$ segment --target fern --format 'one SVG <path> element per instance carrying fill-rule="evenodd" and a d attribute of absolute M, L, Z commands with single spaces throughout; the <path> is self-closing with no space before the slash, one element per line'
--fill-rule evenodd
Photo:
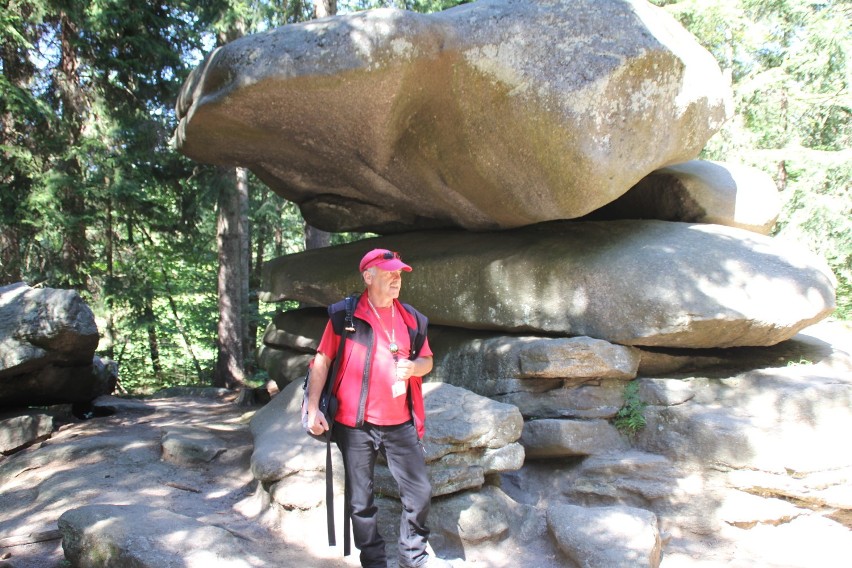
<path fill-rule="evenodd" d="M 644 414 L 644 410 L 647 405 L 639 399 L 639 383 L 632 381 L 626 384 L 623 391 L 624 405 L 619 409 L 614 418 L 614 426 L 622 433 L 628 436 L 633 436 L 646 426 L 646 420 Z"/>

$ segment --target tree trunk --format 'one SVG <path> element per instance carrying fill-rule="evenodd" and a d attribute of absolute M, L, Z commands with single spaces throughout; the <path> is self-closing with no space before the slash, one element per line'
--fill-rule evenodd
<path fill-rule="evenodd" d="M 250 229 L 248 213 L 249 207 L 249 193 L 248 172 L 247 168 L 236 168 L 236 186 L 238 201 L 239 233 L 240 261 L 240 315 L 243 355 L 243 364 L 244 370 L 249 375 L 251 371 L 246 366 L 246 362 L 251 360 L 251 349 L 254 342 L 250 339 L 250 307 L 249 303 L 250 281 Z"/>
<path fill-rule="evenodd" d="M 276 223 L 273 227 L 273 233 L 272 237 L 273 241 L 273 252 L 275 258 L 282 256 L 284 253 L 284 235 L 281 223 Z M 275 202 L 276 219 L 281 219 L 283 208 L 283 200 L 279 200 Z"/>
<path fill-rule="evenodd" d="M 777 169 L 776 180 L 776 186 L 779 192 L 783 192 L 786 190 L 788 182 L 788 174 L 786 160 L 782 160 L 778 162 Z"/>
<path fill-rule="evenodd" d="M 315 0 L 314 5 L 314 18 L 322 18 L 328 16 L 335 15 L 337 11 L 337 0 Z"/>
<path fill-rule="evenodd" d="M 259 309 L 259 301 L 257 291 L 260 289 L 265 250 L 269 236 L 269 224 L 263 216 L 252 226 L 251 235 L 253 239 L 254 255 L 253 262 L 250 257 L 249 280 L 250 295 L 249 300 L 249 332 L 248 337 L 249 343 L 248 348 L 250 353 L 254 353 L 258 345 Z M 268 198 L 268 190 L 262 187 L 255 189 L 261 193 L 259 201 L 265 204 Z M 275 223 L 276 228 L 281 223 Z"/>
<path fill-rule="evenodd" d="M 240 230 L 240 196 L 234 174 L 228 174 L 235 171 L 226 169 L 222 172 L 218 203 L 217 242 L 219 266 L 218 271 L 218 306 L 219 310 L 217 363 L 214 375 L 214 386 L 224 387 L 233 389 L 243 386 L 245 381 L 243 352 L 242 295 L 243 286 L 241 280 L 243 274 L 241 254 L 242 248 Z"/>
<path fill-rule="evenodd" d="M 312 226 L 305 222 L 305 249 L 315 249 L 330 246 L 331 242 L 331 233 L 323 231 Z"/>
<path fill-rule="evenodd" d="M 18 232 L 10 227 L 4 226 L 2 231 L 0 231 L 0 286 L 22 281 L 22 275 L 19 262 L 20 256 L 20 245 Z"/>
<path fill-rule="evenodd" d="M 156 329 L 156 320 L 150 300 L 146 300 L 144 311 L 145 318 L 147 325 L 148 341 L 153 373 L 156 380 L 159 384 L 162 374 L 162 369 L 160 359 L 158 339 Z"/>
<path fill-rule="evenodd" d="M 114 348 L 116 335 L 114 313 L 114 302 L 113 295 L 115 291 L 115 286 L 116 280 L 114 272 L 114 253 L 115 233 L 113 229 L 113 212 L 112 197 L 109 197 L 107 202 L 106 221 L 106 240 L 105 251 L 107 272 L 106 275 L 106 280 L 109 284 L 107 291 L 107 323 L 105 333 L 106 356 L 111 359 L 114 359 Z M 109 179 L 105 179 L 105 186 L 109 187 L 110 183 Z"/>
<path fill-rule="evenodd" d="M 248 333 L 248 258 L 249 254 L 248 199 L 248 171 L 244 168 L 236 168 L 232 174 L 223 169 L 218 201 L 217 241 L 219 262 L 218 275 L 218 305 L 219 309 L 217 361 L 213 381 L 215 386 L 233 389 L 245 387 L 246 375 L 246 340 Z M 238 17 L 227 29 L 220 31 L 217 37 L 218 46 L 224 45 L 245 35 L 247 22 Z"/>
<path fill-rule="evenodd" d="M 64 181 L 60 196 L 63 219 L 63 241 L 60 257 L 64 281 L 63 284 L 73 287 L 85 287 L 85 277 L 82 270 L 88 249 L 86 237 L 85 210 L 85 200 L 81 190 L 82 169 L 77 157 L 71 154 L 62 161 L 58 169 L 64 176 Z M 81 139 L 85 99 L 79 78 L 77 55 L 74 44 L 77 34 L 77 27 L 63 10 L 60 14 L 60 42 L 61 56 L 59 66 L 59 91 L 62 115 L 68 147 L 75 148 Z"/>

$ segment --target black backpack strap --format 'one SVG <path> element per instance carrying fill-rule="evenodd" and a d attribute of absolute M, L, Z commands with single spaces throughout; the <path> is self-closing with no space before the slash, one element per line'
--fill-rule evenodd
<path fill-rule="evenodd" d="M 351 490 L 348 483 L 344 479 L 344 536 L 343 555 L 346 556 L 350 555 L 351 551 L 350 541 L 351 539 L 351 509 L 348 505 L 351 499 Z M 346 469 L 346 465 L 344 461 L 344 470 Z"/>
<path fill-rule="evenodd" d="M 333 434 L 334 417 L 325 417 L 329 424 L 329 429 L 326 433 L 326 442 L 327 446 L 326 457 L 326 496 L 327 516 L 328 538 L 329 546 L 335 546 L 336 542 L 333 509 L 333 472 L 331 448 L 331 442 Z M 343 356 L 347 330 L 343 329 L 336 357 L 332 365 L 332 369 L 328 376 L 325 387 L 329 397 L 333 395 L 334 390 L 333 385 L 335 382 L 338 368 Z"/>
<path fill-rule="evenodd" d="M 330 436 L 327 441 L 326 464 L 326 497 L 327 519 L 328 541 L 330 547 L 336 545 L 333 499 L 333 483 L 332 460 Z"/>
<path fill-rule="evenodd" d="M 415 329 L 409 328 L 409 335 L 411 343 L 411 349 L 409 359 L 415 360 L 419 354 L 427 338 L 428 322 L 428 318 L 410 305 L 408 304 L 403 304 L 404 309 L 410 313 L 415 319 L 417 325 Z M 413 405 L 411 391 L 409 388 L 407 396 L 407 403 L 413 414 Z"/>
<path fill-rule="evenodd" d="M 428 318 L 410 305 L 408 304 L 403 304 L 404 309 L 410 313 L 415 318 L 417 325 L 416 329 L 409 328 L 410 345 L 411 345 L 410 359 L 413 360 L 417 358 L 425 342 L 427 336 L 428 322 Z"/>
<path fill-rule="evenodd" d="M 337 371 L 342 360 L 347 333 L 355 331 L 353 317 L 359 295 L 349 295 L 342 301 L 329 306 L 328 311 L 334 332 L 341 337 L 336 357 L 326 386 L 329 390 L 329 394 L 333 393 L 333 388 L 330 384 L 336 382 Z M 326 472 L 326 499 L 328 538 L 329 546 L 336 546 L 334 515 L 333 476 L 331 445 L 333 423 L 327 433 Z M 344 556 L 348 556 L 351 552 L 350 539 L 351 525 L 351 516 L 349 510 L 348 485 L 344 480 Z M 346 465 L 344 461 L 344 470 Z"/>
<path fill-rule="evenodd" d="M 345 298 L 345 311 L 344 330 L 348 332 L 354 333 L 355 331 L 353 319 L 353 316 L 359 295 L 350 295 Z"/>
<path fill-rule="evenodd" d="M 331 321 L 334 332 L 338 335 L 342 335 L 344 330 L 353 333 L 355 332 L 353 315 L 361 294 L 353 294 L 327 307 L 328 314 Z"/>

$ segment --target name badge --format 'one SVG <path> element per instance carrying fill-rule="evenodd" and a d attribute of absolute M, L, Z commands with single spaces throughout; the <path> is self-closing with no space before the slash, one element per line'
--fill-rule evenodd
<path fill-rule="evenodd" d="M 406 394 L 406 385 L 405 381 L 395 381 L 392 387 L 392 394 L 394 398 L 401 396 Z"/>

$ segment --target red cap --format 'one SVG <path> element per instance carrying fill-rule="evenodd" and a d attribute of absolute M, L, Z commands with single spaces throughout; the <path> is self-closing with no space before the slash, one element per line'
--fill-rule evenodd
<path fill-rule="evenodd" d="M 412 271 L 411 267 L 403 262 L 400 258 L 399 253 L 384 249 L 373 249 L 364 255 L 360 263 L 359 270 L 362 272 L 372 267 L 377 267 L 383 270 L 390 271 L 402 270 L 408 272 Z"/>

